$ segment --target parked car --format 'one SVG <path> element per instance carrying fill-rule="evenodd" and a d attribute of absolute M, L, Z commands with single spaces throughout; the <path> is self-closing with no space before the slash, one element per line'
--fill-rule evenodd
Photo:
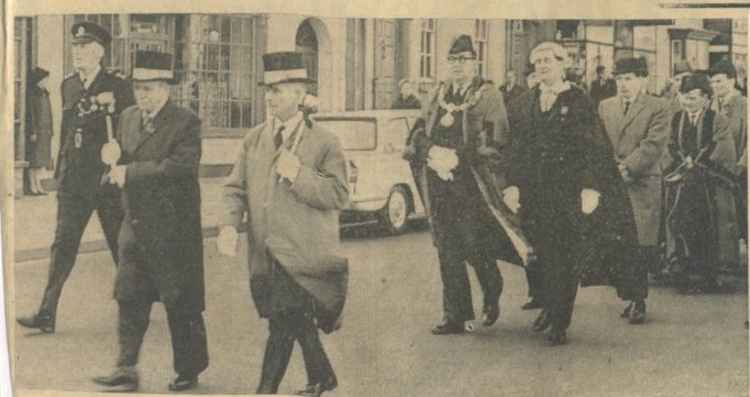
<path fill-rule="evenodd" d="M 349 226 L 367 223 L 378 222 L 393 235 L 403 232 L 408 225 L 409 220 L 425 216 L 424 206 L 418 193 L 408 162 L 402 158 L 403 151 L 408 133 L 419 115 L 419 110 L 368 110 L 333 113 L 320 113 L 313 116 L 315 121 L 339 137 L 345 153 L 350 187 L 351 206 L 342 212 L 341 218 L 342 226 Z"/>

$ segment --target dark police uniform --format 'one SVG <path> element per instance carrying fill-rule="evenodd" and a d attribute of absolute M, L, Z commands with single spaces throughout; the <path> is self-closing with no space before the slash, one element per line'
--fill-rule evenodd
<path fill-rule="evenodd" d="M 107 172 L 106 165 L 102 162 L 100 152 L 103 145 L 108 139 L 104 106 L 99 103 L 98 96 L 111 94 L 115 101 L 115 108 L 112 116 L 113 134 L 120 111 L 134 104 L 132 89 L 126 81 L 101 68 L 90 83 L 85 83 L 79 73 L 72 73 L 65 78 L 61 86 L 61 91 L 63 107 L 60 148 L 55 176 L 58 184 L 58 204 L 55 236 L 51 248 L 51 259 L 47 284 L 37 318 L 50 320 L 53 332 L 57 306 L 64 284 L 74 265 L 81 239 L 93 211 L 97 213 L 109 247 L 117 263 L 117 236 L 123 216 L 119 189 L 114 184 L 101 183 L 103 175 Z M 109 34 L 102 28 L 90 22 L 84 22 L 72 26 L 75 42 L 98 41 L 105 46 L 109 40 Z M 39 328 L 39 324 L 34 325 L 19 319 L 20 324 Z"/>

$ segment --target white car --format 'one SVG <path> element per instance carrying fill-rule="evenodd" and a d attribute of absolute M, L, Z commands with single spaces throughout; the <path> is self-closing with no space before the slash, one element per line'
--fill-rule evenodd
<path fill-rule="evenodd" d="M 393 235 L 404 231 L 410 219 L 425 217 L 425 211 L 408 163 L 402 156 L 408 134 L 419 115 L 419 110 L 368 110 L 333 113 L 321 113 L 313 115 L 313 119 L 319 124 L 339 137 L 345 153 L 350 187 L 351 206 L 342 212 L 341 218 L 342 226 L 350 226 L 377 221 Z"/>

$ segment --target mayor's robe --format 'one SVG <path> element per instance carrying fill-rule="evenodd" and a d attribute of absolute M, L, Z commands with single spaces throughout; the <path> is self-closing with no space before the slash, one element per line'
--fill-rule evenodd
<path fill-rule="evenodd" d="M 510 133 L 506 111 L 501 94 L 493 84 L 477 78 L 472 81 L 464 97 L 472 104 L 463 112 L 463 118 L 455 121 L 462 124 L 462 145 L 456 150 L 459 161 L 468 163 L 475 182 L 482 196 L 481 201 L 497 223 L 498 233 L 490 250 L 495 259 L 521 264 L 530 249 L 520 230 L 517 219 L 506 206 L 502 199 L 502 191 L 507 186 L 506 175 L 510 159 Z M 438 122 L 440 93 L 448 86 L 444 83 L 440 83 L 423 106 L 421 116 L 410 134 L 404 156 L 410 163 L 412 172 L 432 227 L 434 245 L 443 243 L 447 228 L 454 227 L 450 224 L 443 224 L 433 211 L 427 172 L 427 159 L 433 130 Z M 513 236 L 513 243 L 509 234 Z"/>
<path fill-rule="evenodd" d="M 339 211 L 349 204 L 349 193 L 345 160 L 341 144 L 335 135 L 315 124 L 303 122 L 300 128 L 283 144 L 290 150 L 298 134 L 302 134 L 294 153 L 301 161 L 301 169 L 293 185 L 286 180 L 280 181 L 275 166 L 280 151 L 274 148 L 272 122 L 266 122 L 251 130 L 244 139 L 233 169 L 225 185 L 224 193 L 225 213 L 223 224 L 239 228 L 247 222 L 248 259 L 251 293 L 260 317 L 267 318 L 275 311 L 284 309 L 273 296 L 275 285 L 274 280 L 275 260 L 292 280 L 312 297 L 317 307 L 315 311 L 319 327 L 327 332 L 332 330 L 343 309 L 347 285 L 347 264 L 345 259 L 336 255 L 339 245 Z"/>

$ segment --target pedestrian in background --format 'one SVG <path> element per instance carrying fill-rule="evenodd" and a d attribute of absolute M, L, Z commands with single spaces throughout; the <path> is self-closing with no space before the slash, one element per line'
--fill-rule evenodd
<path fill-rule="evenodd" d="M 51 149 L 52 129 L 53 122 L 49 94 L 47 86 L 49 71 L 36 67 L 29 72 L 26 127 L 26 160 L 29 164 L 27 169 L 28 175 L 28 189 L 27 194 L 34 195 L 42 195 L 46 194 L 41 182 L 45 169 L 52 169 Z"/>
<path fill-rule="evenodd" d="M 589 94 L 596 109 L 601 101 L 616 95 L 617 93 L 617 89 L 615 81 L 607 75 L 607 71 L 605 65 L 598 65 L 596 68 L 596 78 L 590 83 Z"/>
<path fill-rule="evenodd" d="M 419 100 L 416 95 L 416 91 L 413 82 L 407 79 L 402 79 L 399 83 L 399 95 L 392 105 L 392 109 L 420 109 L 421 105 Z"/>
<path fill-rule="evenodd" d="M 521 95 L 525 90 L 519 83 L 515 70 L 511 69 L 506 72 L 506 81 L 500 88 L 506 105 L 508 104 L 517 97 Z"/>
<path fill-rule="evenodd" d="M 668 184 L 667 199 L 667 247 L 672 268 L 671 273 L 677 278 L 678 290 L 683 293 L 699 293 L 716 291 L 720 287 L 717 281 L 719 266 L 736 264 L 738 260 L 738 236 L 734 186 L 737 155 L 730 123 L 723 115 L 713 110 L 709 106 L 713 93 L 708 76 L 701 73 L 694 73 L 684 78 L 681 83 L 679 97 L 683 109 L 673 115 L 670 126 L 671 131 L 668 149 L 672 161 L 665 179 Z"/>
<path fill-rule="evenodd" d="M 648 295 L 648 271 L 658 259 L 657 243 L 661 217 L 662 173 L 660 162 L 664 152 L 669 134 L 669 120 L 664 100 L 645 94 L 645 86 L 648 76 L 648 67 L 645 58 L 622 58 L 616 62 L 614 74 L 618 92 L 616 96 L 602 101 L 599 105 L 599 114 L 613 148 L 621 177 L 627 187 L 627 192 L 634 211 L 638 235 L 639 250 L 623 270 L 627 270 L 617 282 L 618 295 L 629 303 L 621 316 L 633 324 L 642 324 L 646 318 L 646 299 Z"/>

